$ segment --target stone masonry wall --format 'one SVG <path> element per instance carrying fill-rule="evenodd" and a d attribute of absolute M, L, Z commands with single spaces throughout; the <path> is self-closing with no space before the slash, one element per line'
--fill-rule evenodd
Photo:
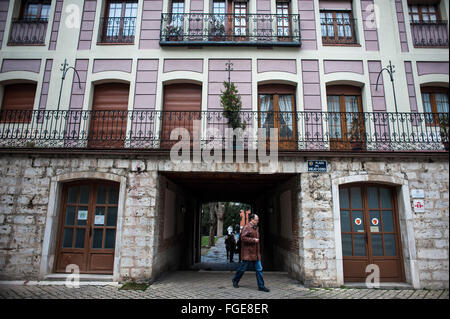
<path fill-rule="evenodd" d="M 51 179 L 64 174 L 80 172 L 101 174 L 108 173 L 126 178 L 125 204 L 119 261 L 119 280 L 144 280 L 152 277 L 152 268 L 159 243 L 155 231 L 158 211 L 158 171 L 232 172 L 259 172 L 263 169 L 261 164 L 213 164 L 199 163 L 175 164 L 166 159 L 154 157 L 135 157 L 131 158 L 81 155 L 74 156 L 40 155 L 2 155 L 0 157 L 0 279 L 40 279 L 40 269 L 50 190 Z M 449 164 L 447 159 L 413 158 L 324 158 L 328 163 L 328 173 L 308 173 L 305 158 L 300 157 L 279 159 L 279 173 L 299 173 L 298 221 L 293 228 L 298 240 L 298 257 L 302 280 L 306 284 L 314 286 L 335 286 L 339 284 L 339 273 L 336 262 L 336 249 L 333 218 L 333 203 L 332 182 L 339 178 L 355 176 L 382 176 L 403 181 L 409 190 L 425 189 L 425 213 L 412 213 L 413 239 L 416 255 L 412 256 L 421 288 L 448 288 L 449 190 Z M 404 234 L 406 230 L 402 229 L 402 241 L 408 241 Z M 405 264 L 409 263 L 408 256 L 404 256 Z M 410 271 L 406 269 L 407 278 L 411 276 Z"/>

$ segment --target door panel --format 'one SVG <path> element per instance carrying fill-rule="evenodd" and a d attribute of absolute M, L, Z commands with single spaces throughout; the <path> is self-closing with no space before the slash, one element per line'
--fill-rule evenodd
<path fill-rule="evenodd" d="M 394 281 L 401 282 L 405 280 L 404 276 L 398 218 L 394 188 L 373 184 L 354 184 L 340 187 L 340 200 L 341 234 L 343 256 L 344 274 L 345 281 L 364 282 L 369 273 L 365 272 L 366 265 L 375 264 L 380 267 L 380 281 Z"/>
<path fill-rule="evenodd" d="M 129 88 L 129 84 L 119 83 L 108 83 L 106 84 L 96 85 L 94 89 L 94 96 L 89 134 L 88 148 L 120 148 L 124 146 L 124 141 L 126 137 L 127 117 Z"/>
<path fill-rule="evenodd" d="M 118 183 L 84 181 L 82 182 L 74 182 L 64 185 L 62 195 L 62 208 L 57 247 L 55 272 L 65 272 L 66 265 L 77 264 L 81 273 L 112 273 L 113 266 L 117 220 L 118 194 Z"/>

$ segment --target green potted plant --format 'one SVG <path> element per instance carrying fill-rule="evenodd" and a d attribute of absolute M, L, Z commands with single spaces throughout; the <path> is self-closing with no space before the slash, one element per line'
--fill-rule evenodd
<path fill-rule="evenodd" d="M 169 25 L 165 28 L 166 40 L 169 41 L 181 41 L 183 37 L 183 29 L 179 26 Z"/>
<path fill-rule="evenodd" d="M 354 115 L 354 116 L 351 123 L 350 140 L 350 145 L 353 151 L 354 150 L 362 150 L 363 148 L 363 137 L 362 122 L 360 116 L 356 115 Z"/>
<path fill-rule="evenodd" d="M 214 41 L 221 41 L 225 40 L 225 27 L 224 22 L 217 19 L 213 21 L 213 23 L 210 30 L 210 39 Z"/>
<path fill-rule="evenodd" d="M 441 140 L 444 146 L 445 151 L 446 150 L 449 150 L 449 118 L 448 114 L 444 114 L 439 117 L 439 124 Z"/>
<path fill-rule="evenodd" d="M 242 103 L 241 98 L 235 85 L 233 82 L 228 83 L 225 80 L 224 85 L 225 90 L 221 92 L 220 101 L 223 108 L 223 113 L 224 117 L 228 119 L 228 125 L 234 130 L 238 128 L 245 130 L 246 126 L 246 122 L 241 120 L 241 113 Z M 235 149 L 236 141 L 236 135 L 233 138 L 233 146 Z"/>

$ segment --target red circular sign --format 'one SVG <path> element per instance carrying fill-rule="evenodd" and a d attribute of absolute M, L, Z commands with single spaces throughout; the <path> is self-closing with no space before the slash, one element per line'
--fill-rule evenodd
<path fill-rule="evenodd" d="M 355 220 L 355 224 L 357 225 L 361 225 L 362 220 L 360 218 L 356 218 Z"/>
<path fill-rule="evenodd" d="M 371 220 L 373 225 L 378 225 L 379 222 L 377 218 L 372 218 L 372 220 Z"/>

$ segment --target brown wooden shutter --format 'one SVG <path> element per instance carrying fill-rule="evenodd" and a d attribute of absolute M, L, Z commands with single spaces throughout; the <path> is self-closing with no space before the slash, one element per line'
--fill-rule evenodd
<path fill-rule="evenodd" d="M 128 106 L 129 84 L 119 83 L 108 83 L 95 86 L 94 91 L 94 95 L 91 119 L 91 127 L 89 133 L 89 147 L 96 148 L 122 148 L 126 137 L 126 130 L 128 114 Z"/>
<path fill-rule="evenodd" d="M 4 89 L 4 93 L 3 100 L 1 108 L 2 113 L 0 122 L 19 123 L 30 123 L 31 121 L 34 102 L 36 91 L 36 83 L 21 83 L 19 84 L 15 84 L 5 85 Z"/>
<path fill-rule="evenodd" d="M 161 136 L 161 147 L 165 148 L 169 148 L 176 142 L 166 142 L 170 140 L 170 134 L 173 129 L 179 127 L 184 127 L 189 131 L 192 139 L 193 135 L 193 120 L 201 120 L 201 115 L 202 85 L 184 83 L 174 84 L 164 86 L 163 121 Z"/>

